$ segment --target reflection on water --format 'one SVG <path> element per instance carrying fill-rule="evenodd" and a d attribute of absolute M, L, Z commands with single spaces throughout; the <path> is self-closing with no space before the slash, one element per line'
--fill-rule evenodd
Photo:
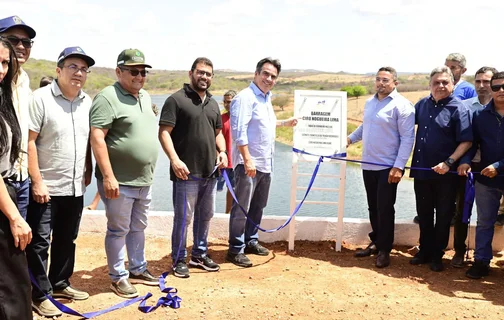
<path fill-rule="evenodd" d="M 268 205 L 263 214 L 268 215 L 289 215 L 290 203 L 291 175 L 292 152 L 291 147 L 277 142 L 275 152 L 274 170 Z M 345 217 L 368 218 L 367 204 L 360 166 L 348 163 L 346 175 L 345 210 Z M 160 147 L 158 161 L 156 166 L 151 207 L 152 211 L 172 211 L 172 184 L 169 178 L 169 160 Z M 411 220 L 415 214 L 415 203 L 412 180 L 405 179 L 399 184 L 396 205 L 396 219 L 402 219 Z M 312 216 L 337 217 L 337 206 L 306 204 L 299 211 L 298 216 Z M 330 192 L 313 191 L 308 195 L 307 200 L 338 201 L 338 194 Z M 315 180 L 314 187 L 329 187 L 336 188 L 340 182 L 334 179 L 320 177 Z M 339 165 L 331 163 L 322 163 L 319 173 L 324 174 L 339 174 Z M 225 206 L 225 192 L 217 192 L 216 203 L 216 212 L 224 212 Z M 96 181 L 92 182 L 85 195 L 85 205 L 89 204 L 92 200 L 96 191 Z M 299 172 L 312 173 L 316 163 L 304 163 L 299 163 Z M 161 109 L 167 96 L 153 96 L 153 102 Z M 298 186 L 307 186 L 311 177 L 299 177 Z M 300 190 L 296 198 L 301 199 L 304 194 L 304 190 Z M 103 209 L 103 205 L 100 201 L 99 209 Z M 223 97 L 216 97 L 219 101 Z"/>

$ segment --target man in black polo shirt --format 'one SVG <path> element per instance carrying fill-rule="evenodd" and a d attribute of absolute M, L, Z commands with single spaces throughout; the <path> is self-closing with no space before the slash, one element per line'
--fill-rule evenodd
<path fill-rule="evenodd" d="M 224 138 L 221 132 L 222 123 L 219 106 L 208 91 L 213 77 L 213 64 L 208 58 L 196 58 L 189 72 L 190 83 L 172 95 L 165 101 L 160 118 L 159 139 L 163 148 L 171 163 L 170 178 L 173 182 L 173 193 L 174 221 L 172 233 L 172 257 L 174 265 L 173 270 L 175 276 L 183 278 L 189 277 L 189 272 L 185 260 L 187 256 L 186 243 L 186 230 L 194 214 L 193 235 L 194 242 L 189 265 L 209 271 L 218 271 L 220 267 L 207 255 L 207 239 L 210 221 L 214 213 L 216 188 L 216 165 L 220 167 L 227 167 L 227 152 Z"/>

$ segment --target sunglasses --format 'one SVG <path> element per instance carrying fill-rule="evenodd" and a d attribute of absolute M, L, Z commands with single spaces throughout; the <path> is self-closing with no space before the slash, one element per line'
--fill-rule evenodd
<path fill-rule="evenodd" d="M 504 84 L 500 84 L 502 85 L 491 85 L 491 90 L 494 92 L 498 92 L 500 89 L 504 89 Z"/>
<path fill-rule="evenodd" d="M 134 77 L 138 76 L 139 74 L 143 77 L 147 77 L 145 76 L 149 73 L 147 72 L 149 71 L 145 70 L 132 69 L 126 68 L 119 68 L 124 71 L 129 71 L 130 74 Z"/>
<path fill-rule="evenodd" d="M 11 45 L 15 47 L 16 46 L 21 42 L 24 48 L 31 48 L 33 45 L 34 41 L 28 38 L 19 38 L 15 36 L 0 36 L 0 38 L 8 40 L 11 44 Z"/>

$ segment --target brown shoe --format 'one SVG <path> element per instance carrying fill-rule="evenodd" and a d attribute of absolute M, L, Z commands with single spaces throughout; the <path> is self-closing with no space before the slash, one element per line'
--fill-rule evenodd
<path fill-rule="evenodd" d="M 62 313 L 50 300 L 46 299 L 42 301 L 33 301 L 32 304 L 32 309 L 40 315 L 44 317 L 58 317 L 62 315 Z"/>
<path fill-rule="evenodd" d="M 369 256 L 373 254 L 377 254 L 378 252 L 378 251 L 375 244 L 374 243 L 370 243 L 366 248 L 362 250 L 358 250 L 354 255 L 356 257 L 365 257 Z"/>
<path fill-rule="evenodd" d="M 390 265 L 390 255 L 389 253 L 384 251 L 380 251 L 377 256 L 375 265 L 376 265 L 377 268 L 384 268 Z"/>

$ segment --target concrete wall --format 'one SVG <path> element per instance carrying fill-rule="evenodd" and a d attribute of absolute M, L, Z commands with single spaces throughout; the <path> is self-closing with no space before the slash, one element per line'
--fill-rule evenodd
<path fill-rule="evenodd" d="M 302 240 L 319 241 L 335 239 L 337 218 L 296 217 L 296 240 Z M 350 244 L 361 245 L 369 244 L 368 234 L 372 228 L 367 220 L 351 218 L 345 218 L 343 241 Z M 150 212 L 147 231 L 148 235 L 165 236 L 170 236 L 173 224 L 173 212 L 166 212 Z M 396 221 L 395 230 L 395 244 L 400 245 L 414 246 L 418 244 L 419 232 L 418 225 L 408 221 Z M 85 210 L 81 221 L 80 232 L 89 232 L 106 233 L 106 219 L 104 211 L 89 211 Z M 209 239 L 228 239 L 228 232 L 229 214 L 216 214 L 212 220 L 209 235 Z M 271 233 L 260 233 L 260 239 L 265 242 L 288 241 L 288 227 L 277 232 Z M 261 227 L 265 229 L 274 229 L 285 222 L 286 217 L 272 216 L 264 216 Z M 504 247 L 504 227 L 496 227 L 493 244 L 493 251 L 502 251 Z M 472 224 L 469 233 L 469 242 L 470 248 L 474 248 L 475 225 Z M 188 232 L 188 238 L 191 242 L 192 232 Z M 452 236 L 451 234 L 449 247 L 452 248 Z"/>

